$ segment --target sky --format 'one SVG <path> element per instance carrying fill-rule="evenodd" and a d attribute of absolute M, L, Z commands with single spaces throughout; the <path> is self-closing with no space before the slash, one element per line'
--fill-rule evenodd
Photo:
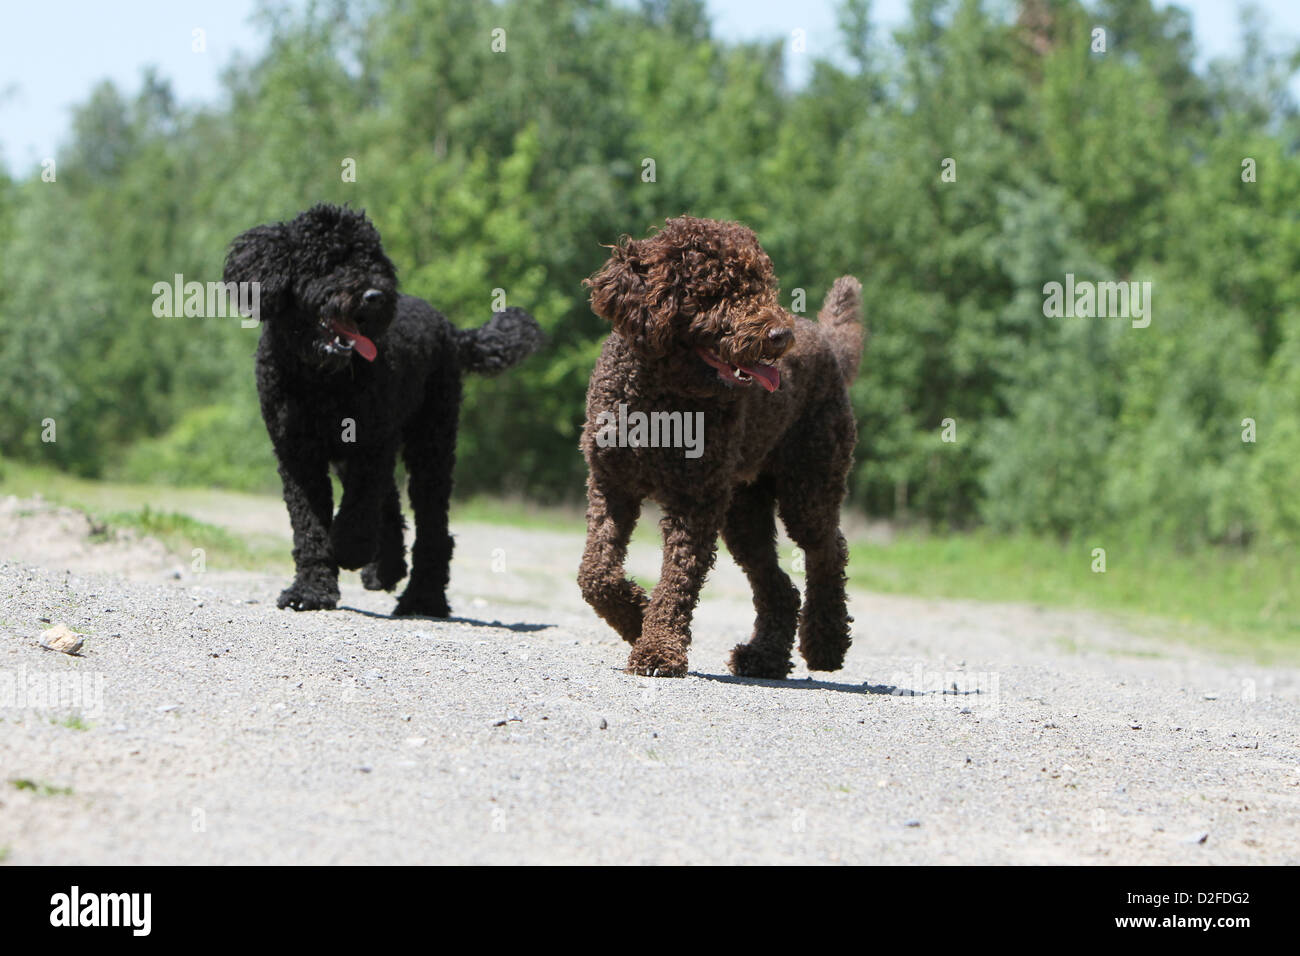
<path fill-rule="evenodd" d="M 257 0 L 0 0 L 0 156 L 11 172 L 28 172 L 67 139 L 71 105 L 83 101 L 94 84 L 107 77 L 130 94 L 138 89 L 142 70 L 151 64 L 168 80 L 182 105 L 214 101 L 220 94 L 219 75 L 237 50 L 256 55 L 263 47 L 262 33 L 251 19 Z M 809 60 L 792 59 L 789 77 L 798 84 L 811 58 L 835 49 L 835 0 L 707 0 L 716 35 L 728 40 L 788 37 L 795 28 L 804 29 Z M 1236 51 L 1239 36 L 1236 0 L 1179 0 L 1179 4 L 1192 12 L 1201 63 Z M 1300 39 L 1300 3 L 1295 0 L 1256 0 L 1277 39 Z M 908 0 L 875 0 L 873 11 L 878 28 L 885 32 L 902 23 Z M 195 51 L 193 30 L 202 28 L 205 49 Z"/>

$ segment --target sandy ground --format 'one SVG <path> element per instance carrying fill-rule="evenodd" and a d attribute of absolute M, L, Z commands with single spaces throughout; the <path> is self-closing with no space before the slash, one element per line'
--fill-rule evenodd
<path fill-rule="evenodd" d="M 149 538 L 101 534 L 79 513 L 11 499 L 0 503 L 0 855 L 10 863 L 1103 863 L 1300 863 L 1300 673 L 1140 639 L 1099 616 L 1024 607 L 852 594 L 856 641 L 842 672 L 777 682 L 733 679 L 723 664 L 731 645 L 747 638 L 753 617 L 743 576 L 722 554 L 697 616 L 690 677 L 660 681 L 622 673 L 627 647 L 584 606 L 573 582 L 582 540 L 573 534 L 458 524 L 450 622 L 389 619 L 393 597 L 362 590 L 355 574 L 343 575 L 343 610 L 298 614 L 273 607 L 286 578 L 213 565 L 200 572 Z M 41 632 L 62 622 L 86 636 L 80 657 L 41 649 Z M 633 550 L 632 570 L 653 579 L 659 554 L 644 545 Z M 284 533 L 284 515 L 268 509 L 256 530 Z"/>

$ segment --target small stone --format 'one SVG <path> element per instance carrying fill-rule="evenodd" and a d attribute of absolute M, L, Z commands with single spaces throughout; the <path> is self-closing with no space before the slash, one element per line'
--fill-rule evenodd
<path fill-rule="evenodd" d="M 602 717 L 599 722 L 599 729 L 604 730 L 608 729 L 608 723 L 606 719 Z"/>
<path fill-rule="evenodd" d="M 914 818 L 912 818 L 905 821 L 903 825 L 908 828 L 917 828 L 921 826 L 921 820 Z"/>
<path fill-rule="evenodd" d="M 47 649 L 77 656 L 84 644 L 84 637 L 74 631 L 65 624 L 59 624 L 43 632 L 41 646 Z"/>
<path fill-rule="evenodd" d="M 162 705 L 156 708 L 156 711 L 160 713 L 165 713 L 177 710 L 181 706 L 178 704 L 168 704 L 166 705 Z"/>
<path fill-rule="evenodd" d="M 1141 730 L 1142 726 L 1137 723 L 1130 723 L 1130 729 L 1135 730 Z"/>
<path fill-rule="evenodd" d="M 1206 843 L 1209 835 L 1208 831 L 1203 831 L 1189 837 L 1182 842 L 1192 845 L 1200 845 Z"/>

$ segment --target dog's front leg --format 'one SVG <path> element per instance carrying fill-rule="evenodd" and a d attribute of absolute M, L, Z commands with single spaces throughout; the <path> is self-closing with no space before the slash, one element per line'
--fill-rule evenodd
<path fill-rule="evenodd" d="M 594 471 L 588 481 L 587 538 L 578 578 L 580 589 L 586 602 L 629 643 L 635 644 L 641 633 L 643 615 L 648 602 L 644 589 L 626 576 L 624 565 L 628 544 L 641 510 L 641 502 L 638 497 L 615 490 L 608 493 Z"/>
<path fill-rule="evenodd" d="M 666 506 L 660 523 L 664 541 L 664 548 L 660 578 L 651 596 L 644 616 L 641 633 L 629 657 L 629 671 L 642 675 L 678 677 L 685 676 L 692 615 L 705 579 L 715 560 L 717 536 L 726 504 L 725 495 L 701 494 L 698 500 L 709 504 L 680 507 Z"/>
<path fill-rule="evenodd" d="M 279 453 L 280 469 L 285 500 L 292 526 L 294 543 L 295 579 L 292 585 L 281 593 L 277 603 L 280 608 L 290 607 L 296 610 L 333 609 L 340 597 L 337 582 L 338 567 L 332 553 L 329 535 L 332 511 L 332 494 L 327 460 L 305 459 L 297 448 Z"/>

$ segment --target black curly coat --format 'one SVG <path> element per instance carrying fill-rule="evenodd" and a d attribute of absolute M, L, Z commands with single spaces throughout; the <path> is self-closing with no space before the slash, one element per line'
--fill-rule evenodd
<path fill-rule="evenodd" d="M 234 239 L 225 262 L 225 282 L 258 282 L 262 333 L 256 355 L 256 377 L 262 412 L 276 455 L 294 535 L 295 581 L 280 595 L 278 606 L 302 610 L 334 608 L 339 598 L 337 570 L 361 568 L 363 584 L 371 590 L 392 590 L 407 573 L 402 512 L 394 472 L 399 450 L 409 473 L 408 491 L 416 526 L 410 579 L 393 613 L 442 617 L 451 614 L 445 595 L 453 546 L 448 516 L 463 371 L 494 374 L 515 365 L 538 348 L 543 335 L 533 318 L 518 308 L 505 309 L 477 330 L 458 330 L 425 301 L 398 293 L 395 267 L 384 253 L 378 232 L 361 211 L 321 204 L 286 222 L 257 226 Z M 342 501 L 335 516 L 329 466 L 335 466 L 343 486 Z"/>

